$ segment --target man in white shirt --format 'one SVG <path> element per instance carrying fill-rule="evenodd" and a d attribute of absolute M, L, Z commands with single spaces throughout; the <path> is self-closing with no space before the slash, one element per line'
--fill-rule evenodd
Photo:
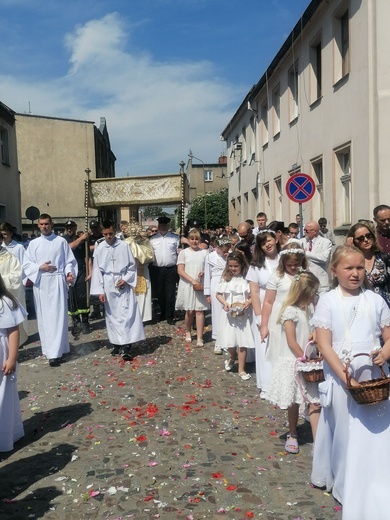
<path fill-rule="evenodd" d="M 309 260 L 309 270 L 319 279 L 320 283 L 319 292 L 325 292 L 329 290 L 329 275 L 328 271 L 332 248 L 332 242 L 326 238 L 319 236 L 320 227 L 318 223 L 314 221 L 306 223 L 304 231 L 305 233 L 305 238 L 300 240 L 301 245 L 305 250 L 306 256 Z"/>
<path fill-rule="evenodd" d="M 159 321 L 167 320 L 167 324 L 174 325 L 174 317 L 176 293 L 176 288 L 178 280 L 177 267 L 177 262 L 179 243 L 179 236 L 169 231 L 170 217 L 162 216 L 157 219 L 158 223 L 158 232 L 149 239 L 154 251 L 155 260 L 149 267 L 151 277 L 153 294 L 157 297 L 160 308 L 160 316 Z"/>
<path fill-rule="evenodd" d="M 267 227 L 267 215 L 263 212 L 259 212 L 256 217 L 257 225 L 253 230 L 254 237 L 255 236 L 261 231 L 265 230 Z"/>

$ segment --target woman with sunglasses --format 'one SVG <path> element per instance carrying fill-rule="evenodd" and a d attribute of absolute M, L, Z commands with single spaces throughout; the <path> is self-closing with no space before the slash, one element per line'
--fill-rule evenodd
<path fill-rule="evenodd" d="M 347 236 L 347 245 L 352 245 L 358 248 L 363 254 L 365 259 L 366 281 L 367 288 L 372 290 L 383 297 L 390 308 L 390 257 L 387 253 L 383 253 L 377 240 L 374 228 L 369 222 L 359 222 L 351 227 Z"/>

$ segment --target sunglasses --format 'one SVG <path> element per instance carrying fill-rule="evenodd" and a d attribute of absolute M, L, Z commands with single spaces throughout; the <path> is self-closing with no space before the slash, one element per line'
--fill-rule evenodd
<path fill-rule="evenodd" d="M 367 234 L 359 236 L 360 237 L 355 237 L 354 240 L 355 240 L 359 243 L 363 243 L 364 240 L 372 240 L 372 235 L 371 233 L 367 233 Z"/>

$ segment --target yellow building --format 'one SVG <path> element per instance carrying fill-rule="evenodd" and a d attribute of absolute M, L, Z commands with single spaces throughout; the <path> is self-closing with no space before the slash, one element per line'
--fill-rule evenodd
<path fill-rule="evenodd" d="M 80 230 L 84 228 L 85 216 L 85 183 L 88 169 L 90 179 L 115 177 L 115 156 L 111 150 L 105 118 L 101 118 L 99 128 L 95 126 L 94 122 L 24 114 L 16 114 L 16 132 L 21 188 L 21 207 L 23 228 L 30 229 L 31 221 L 25 217 L 25 210 L 31 206 L 37 207 L 41 213 L 49 213 L 57 225 L 64 224 L 67 219 L 75 220 Z M 89 215 L 91 219 L 97 216 L 97 210 L 90 210 Z"/>

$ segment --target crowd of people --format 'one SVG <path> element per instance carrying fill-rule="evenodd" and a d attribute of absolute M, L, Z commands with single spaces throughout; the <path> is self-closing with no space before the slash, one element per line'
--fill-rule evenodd
<path fill-rule="evenodd" d="M 17 351 L 26 339 L 26 317 L 23 286 L 32 285 L 42 351 L 52 368 L 58 366 L 69 351 L 68 314 L 72 318 L 72 336 L 89 333 L 89 320 L 104 316 L 113 356 L 131 359 L 131 345 L 145 338 L 144 323 L 156 319 L 174 325 L 180 312 L 184 313 L 185 344 L 204 349 L 205 311 L 210 310 L 213 350 L 216 355 L 227 354 L 221 368 L 245 381 L 251 378 L 248 361 L 255 362 L 256 384 L 260 397 L 287 411 L 289 431 L 286 435 L 285 450 L 293 454 L 300 452 L 297 430 L 300 409 L 310 421 L 313 438 L 312 482 L 315 486 L 327 488 L 343 506 L 343 519 L 387 518 L 386 485 L 390 470 L 390 404 L 388 399 L 371 406 L 357 404 L 346 389 L 346 385 L 358 386 L 360 381 L 375 378 L 379 366 L 386 370 L 390 355 L 390 206 L 380 205 L 374 209 L 373 220 L 360 220 L 350 228 L 346 238 L 339 237 L 338 246 L 325 218 L 301 224 L 299 217 L 287 226 L 279 221 L 269 222 L 264 211 L 234 228 L 230 225 L 215 230 L 203 229 L 198 221 L 188 221 L 185 237 L 171 231 L 169 218 L 161 215 L 157 225 L 145 230 L 136 222 L 121 221 L 118 232 L 113 222 L 92 220 L 89 232 L 78 232 L 74 220 L 66 221 L 64 238 L 54 234 L 51 216 L 43 213 L 38 220 L 40 235 L 25 248 L 15 239 L 13 227 L 9 223 L 0 224 L 0 336 L 2 372 L 0 376 L 0 418 L 5 414 L 13 420 L 0 421 L 0 451 L 8 451 L 23 434 L 16 384 Z M 304 371 L 323 370 L 324 382 L 306 381 Z M 352 373 L 347 379 L 346 362 L 351 364 Z"/>

